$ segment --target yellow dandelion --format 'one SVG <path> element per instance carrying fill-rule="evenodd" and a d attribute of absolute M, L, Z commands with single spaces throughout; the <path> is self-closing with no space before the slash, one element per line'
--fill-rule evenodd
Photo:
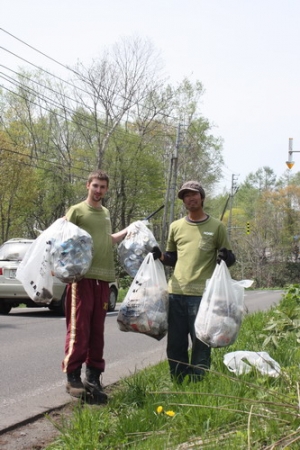
<path fill-rule="evenodd" d="M 167 411 L 166 410 L 165 414 L 171 417 L 174 417 L 175 416 L 175 412 L 171 410 Z"/>
<path fill-rule="evenodd" d="M 158 406 L 156 410 L 157 413 L 160 414 L 163 412 L 163 407 L 162 406 Z"/>

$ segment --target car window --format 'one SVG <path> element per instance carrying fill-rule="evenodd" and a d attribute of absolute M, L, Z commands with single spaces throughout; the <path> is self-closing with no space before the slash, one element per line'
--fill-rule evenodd
<path fill-rule="evenodd" d="M 17 242 L 13 243 L 4 243 L 0 248 L 0 261 L 21 261 L 23 258 L 26 252 L 29 248 L 31 244 L 31 242 Z"/>

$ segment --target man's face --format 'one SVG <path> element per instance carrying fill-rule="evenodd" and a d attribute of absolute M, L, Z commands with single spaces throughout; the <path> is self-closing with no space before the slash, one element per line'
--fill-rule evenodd
<path fill-rule="evenodd" d="M 87 183 L 88 197 L 89 201 L 97 203 L 100 202 L 103 197 L 104 197 L 108 190 L 108 185 L 106 180 L 99 180 L 98 178 L 94 178 L 90 183 Z"/>
<path fill-rule="evenodd" d="M 199 192 L 192 191 L 188 191 L 184 194 L 183 198 L 183 202 L 186 208 L 191 211 L 200 209 L 202 206 L 202 198 Z"/>

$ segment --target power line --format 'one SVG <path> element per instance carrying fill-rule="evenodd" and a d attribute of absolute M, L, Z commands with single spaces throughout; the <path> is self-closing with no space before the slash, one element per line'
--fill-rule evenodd
<path fill-rule="evenodd" d="M 40 162 L 46 162 L 56 166 L 55 168 L 45 167 L 40 166 L 37 164 L 25 162 L 24 160 L 20 161 L 14 158 L 13 161 L 15 163 L 21 165 L 21 164 L 31 168 L 36 169 L 42 170 L 46 172 L 51 172 L 57 174 L 55 175 L 59 174 L 57 169 L 61 169 L 61 165 L 60 164 L 53 161 L 49 161 L 42 158 L 38 158 Z M 0 150 L 12 153 L 19 156 L 22 156 L 30 158 L 30 155 L 24 154 L 23 153 L 1 147 Z M 91 171 L 80 167 L 80 170 L 88 173 Z M 84 180 L 86 180 L 86 178 L 79 176 L 76 175 L 76 178 Z"/>
<path fill-rule="evenodd" d="M 64 105 L 63 107 L 58 103 L 46 96 L 41 94 L 33 89 L 15 80 L 11 77 L 2 72 L 2 78 L 7 81 L 14 85 L 23 89 L 28 92 L 30 90 L 34 93 L 36 97 L 44 101 L 53 104 L 57 107 L 63 110 L 68 110 L 71 114 L 75 114 L 82 117 L 85 121 L 92 122 L 93 120 L 91 117 L 85 116 L 78 111 Z M 62 95 L 55 90 L 33 80 L 23 74 L 14 71 L 14 70 L 7 68 L 10 71 L 14 73 L 20 77 L 22 77 L 56 94 Z M 1 85 L 2 88 L 26 100 L 27 99 L 20 95 L 9 89 L 4 85 Z M 79 101 L 68 96 L 64 94 L 66 98 L 80 105 L 82 104 Z M 30 103 L 34 104 L 37 106 L 41 107 L 49 112 L 54 113 L 53 111 L 41 106 L 34 102 L 28 99 Z M 103 124 L 99 123 L 96 125 L 101 128 L 106 132 L 108 132 L 107 128 Z M 88 130 L 95 132 L 95 128 L 89 128 L 88 126 L 79 124 Z M 166 124 L 158 121 L 157 122 L 163 126 Z M 171 124 L 168 124 L 169 127 L 174 127 L 175 131 L 175 126 Z M 5 68 L 7 66 L 0 65 Z M 164 114 L 159 113 L 160 115 Z"/>
<path fill-rule="evenodd" d="M 18 156 L 27 158 L 32 159 L 31 155 L 18 151 L 1 146 L 0 151 L 4 151 Z M 38 161 L 39 162 L 44 162 L 51 165 L 56 166 L 56 169 L 61 169 L 62 168 L 62 164 L 57 162 L 46 159 L 39 156 Z M 72 169 L 76 170 L 80 170 L 88 173 L 91 171 L 87 169 L 84 169 L 81 165 L 80 167 L 74 166 L 73 161 L 72 162 Z M 46 169 L 43 167 L 35 165 L 37 164 L 33 164 L 23 163 L 33 168 L 37 168 L 47 170 L 52 170 L 50 169 Z M 15 158 L 13 161 L 16 162 Z M 56 171 L 57 174 L 57 170 Z"/>
<path fill-rule="evenodd" d="M 72 116 L 72 120 L 75 124 L 95 133 L 98 131 L 94 127 L 92 128 L 88 126 L 78 122 L 74 118 L 74 116 L 81 117 L 84 121 L 93 123 L 95 119 L 89 116 L 84 115 L 79 111 L 71 108 L 65 105 L 62 105 L 54 100 L 42 94 L 28 86 L 16 81 L 11 77 L 9 77 L 1 72 L 2 76 L 0 77 L 9 82 L 16 87 L 20 88 L 29 94 L 33 94 L 39 99 L 45 102 L 46 105 L 51 104 L 57 108 L 65 112 L 66 110 Z M 49 107 L 43 106 L 28 98 L 10 89 L 4 85 L 0 85 L 4 90 L 6 90 L 12 94 L 17 96 L 30 103 L 50 113 L 58 116 L 65 119 L 64 115 L 60 114 L 56 111 L 49 109 Z M 109 132 L 109 128 L 101 123 L 97 122 L 97 127 L 101 128 L 105 133 Z M 123 137 L 125 134 L 115 129 L 114 133 Z M 169 137 L 169 134 L 161 134 L 160 137 Z M 68 97 L 66 97 L 74 101 L 76 101 Z"/>
<path fill-rule="evenodd" d="M 94 133 L 98 132 L 95 127 L 92 128 L 86 124 L 87 121 L 91 123 L 94 121 L 91 117 L 83 115 L 78 111 L 72 109 L 65 105 L 62 106 L 58 103 L 52 99 L 48 97 L 41 94 L 30 87 L 19 82 L 10 77 L 7 78 L 7 75 L 4 75 L 4 79 L 9 82 L 14 86 L 23 89 L 23 91 L 34 95 L 45 103 L 45 105 L 40 104 L 33 100 L 26 97 L 20 93 L 13 91 L 4 85 L 0 85 L 4 89 L 16 96 L 46 111 L 51 114 L 66 120 L 66 117 L 58 111 L 49 109 L 49 104 L 55 107 L 64 112 L 68 112 L 72 117 L 72 122 L 78 126 Z M 123 131 L 115 130 L 114 135 L 119 135 L 119 139 L 122 138 L 121 142 L 127 143 L 128 141 L 124 139 L 125 135 Z M 108 133 L 109 131 L 105 126 L 100 123 L 97 123 L 97 126 L 102 129 L 103 132 Z M 160 134 L 155 137 L 165 137 L 170 138 L 169 134 Z M 76 121 L 76 117 L 82 118 L 85 123 Z"/>
<path fill-rule="evenodd" d="M 23 44 L 27 46 L 33 50 L 39 53 L 47 58 L 51 60 L 57 64 L 75 73 L 74 70 L 66 66 L 55 59 L 47 55 L 29 44 L 12 34 L 6 30 L 5 30 L 2 28 L 0 28 L 0 30 L 9 35 Z"/>
<path fill-rule="evenodd" d="M 34 94 L 36 97 L 45 102 L 46 105 L 50 104 L 64 111 L 68 111 L 72 115 L 76 115 L 84 119 L 84 121 L 88 121 L 93 122 L 92 118 L 84 115 L 78 111 L 71 108 L 65 105 L 62 105 L 49 97 L 45 96 L 46 95 L 41 94 L 30 87 L 21 83 L 6 75 L 0 72 L 0 78 L 1 78 L 9 82 L 13 85 L 22 89 L 29 94 Z M 7 90 L 13 94 L 18 96 L 25 100 L 27 100 L 33 105 L 41 107 L 52 114 L 59 115 L 54 111 L 42 106 L 31 100 L 15 92 L 10 90 L 6 86 L 2 85 L 0 86 L 4 89 Z M 96 132 L 95 128 L 90 128 L 85 125 L 79 124 L 90 131 Z M 104 125 L 99 124 L 98 127 L 105 129 Z M 75 101 L 69 97 L 65 97 L 73 101 Z M 75 124 L 77 122 L 73 120 Z M 65 117 L 60 115 L 60 117 Z M 34 82 L 34 80 L 31 81 Z"/>
<path fill-rule="evenodd" d="M 43 88 L 48 90 L 53 93 L 57 95 L 61 95 L 62 94 L 51 87 L 44 84 L 40 83 L 34 79 L 27 76 L 23 73 L 19 73 L 12 69 L 11 69 L 4 65 L 0 64 L 0 67 L 2 67 L 7 70 L 14 73 L 17 77 L 21 77 L 32 83 L 33 83 Z M 77 103 L 81 106 L 82 106 L 82 102 L 81 102 L 76 99 L 72 98 L 65 94 L 65 91 L 64 94 L 65 97 L 73 102 Z M 1 72 L 4 76 L 9 76 L 2 72 Z M 11 78 L 12 80 L 12 77 L 8 77 Z"/>
<path fill-rule="evenodd" d="M 61 114 L 60 114 L 56 111 L 51 110 L 48 108 L 37 103 L 32 100 L 30 100 L 20 94 L 17 93 L 11 90 L 5 86 L 1 84 L 0 83 L 0 87 L 1 87 L 6 90 L 12 94 L 17 96 L 21 98 L 26 101 L 27 100 L 29 100 L 29 104 L 30 103 L 58 117 L 65 119 L 65 116 Z M 77 125 L 79 125 L 85 128 L 89 131 L 91 131 L 95 132 L 95 130 L 93 130 L 90 128 L 82 124 L 80 124 L 73 119 L 75 118 L 72 118 L 72 121 Z M 29 93 L 31 92 L 23 86 L 23 89 Z M 69 108 L 65 107 L 65 108 L 60 107 L 60 109 L 64 109 L 66 110 Z M 74 111 L 70 110 L 70 111 L 74 113 Z"/>
<path fill-rule="evenodd" d="M 9 35 L 23 44 L 54 62 L 62 67 L 63 67 L 77 76 L 84 82 L 88 81 L 83 75 L 72 68 L 61 63 L 55 59 L 47 55 L 43 52 L 39 50 L 12 34 L 2 28 L 0 30 Z M 74 88 L 78 89 L 87 94 L 90 94 L 83 89 L 55 75 L 40 67 L 20 56 L 1 46 L 0 45 L 0 49 L 1 49 L 7 52 L 29 64 L 33 66 L 39 70 L 43 71 L 49 75 L 54 77 L 63 82 L 73 87 Z M 178 118 L 168 114 L 164 113 L 160 113 L 161 116 L 174 120 L 178 121 Z M 128 101 L 130 99 L 125 96 L 120 95 L 120 99 Z M 122 109 L 117 104 L 113 104 L 114 107 Z M 112 91 L 106 87 L 105 88 L 108 92 Z M 153 109 L 143 106 L 150 111 Z M 135 105 L 138 105 L 137 101 Z M 100 84 L 101 88 L 103 86 Z"/>
<path fill-rule="evenodd" d="M 38 159 L 34 158 L 38 162 L 43 162 L 55 166 L 54 169 L 46 168 L 33 163 L 27 163 L 23 161 L 19 161 L 14 158 L 10 159 L 15 163 L 22 164 L 32 168 L 41 170 L 50 171 L 57 174 L 57 169 L 61 170 L 63 166 L 61 163 L 41 157 L 39 155 Z M 15 150 L 1 146 L 0 147 L 0 152 L 3 151 L 21 157 L 32 159 L 31 155 Z M 71 166 L 73 173 L 77 171 L 86 172 L 87 174 L 91 172 L 91 169 L 86 169 L 82 166 L 75 166 L 73 162 L 77 163 L 81 162 L 75 159 L 71 160 Z M 131 165 L 132 161 L 128 159 L 123 161 Z M 86 180 L 86 177 L 76 176 L 76 178 Z M 138 180 L 140 181 L 143 180 L 143 177 Z"/>

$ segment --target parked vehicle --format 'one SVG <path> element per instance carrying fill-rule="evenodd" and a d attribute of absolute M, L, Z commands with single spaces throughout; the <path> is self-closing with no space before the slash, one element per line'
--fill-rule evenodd
<path fill-rule="evenodd" d="M 42 304 L 38 304 L 29 298 L 21 282 L 15 278 L 18 265 L 34 240 L 32 239 L 15 238 L 7 241 L 0 246 L 0 314 L 8 314 L 13 307 L 17 307 L 21 304 L 24 304 L 28 307 L 47 307 L 51 310 L 64 315 L 65 309 L 65 301 L 66 285 L 54 277 L 53 290 L 53 299 L 49 305 Z M 114 311 L 117 302 L 118 292 L 118 286 L 116 282 L 110 283 L 110 296 L 109 300 L 108 311 Z"/>

